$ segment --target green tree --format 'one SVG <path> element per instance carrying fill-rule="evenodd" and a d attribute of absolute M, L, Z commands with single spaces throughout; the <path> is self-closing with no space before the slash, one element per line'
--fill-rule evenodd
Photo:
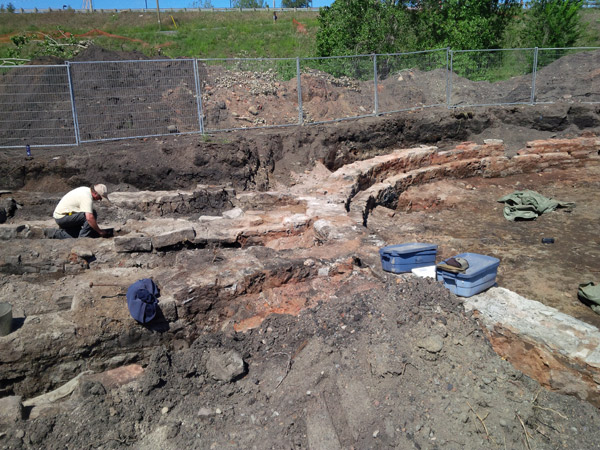
<path fill-rule="evenodd" d="M 419 0 L 407 1 L 385 0 L 335 0 L 330 7 L 321 8 L 319 19 L 320 26 L 316 39 L 317 49 L 320 56 L 324 56 L 363 53 L 383 53 L 433 49 L 447 47 L 455 49 L 476 49 L 499 48 L 506 28 L 521 9 L 520 0 Z"/>
<path fill-rule="evenodd" d="M 251 9 L 252 8 L 264 8 L 265 4 L 264 0 L 233 0 L 232 5 L 235 8 Z"/>
<path fill-rule="evenodd" d="M 16 9 L 16 7 L 10 2 L 9 2 L 6 7 L 6 11 L 9 13 L 14 13 Z"/>
<path fill-rule="evenodd" d="M 573 46 L 580 37 L 582 30 L 579 14 L 584 2 L 577 0 L 534 0 L 531 5 L 530 9 L 524 14 L 524 26 L 521 32 L 521 45 L 525 47 L 549 47 L 556 48 Z"/>
<path fill-rule="evenodd" d="M 287 8 L 307 8 L 311 7 L 312 1 L 313 0 L 282 0 L 282 7 Z"/>
<path fill-rule="evenodd" d="M 316 38 L 317 52 L 319 56 L 333 56 L 353 54 L 386 53 L 397 51 L 402 47 L 402 42 L 406 42 L 411 32 L 407 28 L 409 22 L 406 10 L 402 5 L 394 5 L 376 0 L 335 0 L 330 7 L 321 8 L 318 19 L 319 27 Z"/>
<path fill-rule="evenodd" d="M 488 0 L 445 0 L 441 2 L 437 0 L 424 0 L 419 2 L 413 22 L 421 49 L 448 47 L 456 50 L 467 49 L 484 49 L 499 48 L 506 28 L 518 13 L 521 8 L 519 0 L 492 1 Z"/>

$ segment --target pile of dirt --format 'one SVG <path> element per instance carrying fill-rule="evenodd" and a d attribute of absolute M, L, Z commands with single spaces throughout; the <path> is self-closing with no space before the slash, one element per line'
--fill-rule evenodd
<path fill-rule="evenodd" d="M 187 348 L 159 348 L 151 358 L 141 379 L 118 389 L 108 389 L 98 382 L 84 382 L 68 401 L 55 407 L 52 414 L 15 424 L 2 439 L 4 448 L 72 448 L 119 448 L 133 446 L 141 448 L 277 448 L 434 448 L 455 449 L 507 448 L 593 448 L 600 437 L 599 412 L 589 404 L 545 390 L 497 356 L 482 335 L 476 320 L 464 314 L 460 301 L 434 281 L 401 276 L 381 285 L 359 276 L 339 290 L 331 300 L 297 316 L 271 315 L 259 328 L 238 334 L 231 330 L 202 336 Z"/>

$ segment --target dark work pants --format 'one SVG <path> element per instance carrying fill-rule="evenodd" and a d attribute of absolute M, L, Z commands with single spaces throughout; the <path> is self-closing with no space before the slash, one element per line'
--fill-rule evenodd
<path fill-rule="evenodd" d="M 60 228 L 54 235 L 54 239 L 65 239 L 83 237 L 98 238 L 99 234 L 90 226 L 85 217 L 85 212 L 81 212 L 70 215 L 68 215 L 60 219 L 56 219 L 56 222 Z M 94 211 L 94 217 L 98 217 L 96 211 Z"/>

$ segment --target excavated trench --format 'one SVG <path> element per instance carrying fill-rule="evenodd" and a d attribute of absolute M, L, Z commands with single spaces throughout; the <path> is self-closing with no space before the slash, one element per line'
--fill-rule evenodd
<path fill-rule="evenodd" d="M 597 166 L 600 159 L 600 141 L 594 137 L 569 140 L 534 141 L 509 159 L 502 141 L 490 140 L 481 145 L 467 142 L 445 152 L 433 147 L 403 149 L 346 165 L 332 173 L 319 164 L 310 172 L 299 175 L 293 185 L 281 191 L 236 193 L 231 187 L 201 186 L 185 191 L 111 192 L 111 206 L 99 205 L 99 213 L 115 231 L 115 239 L 66 241 L 44 239 L 44 230 L 53 225 L 51 220 L 34 220 L 35 212 L 25 224 L 17 219 L 0 226 L 0 237 L 5 243 L 0 268 L 3 277 L 0 298 L 13 304 L 15 330 L 2 339 L 0 396 L 21 395 L 28 398 L 55 388 L 85 371 L 101 372 L 135 363 L 144 364 L 152 350 L 162 345 L 175 349 L 187 348 L 199 334 L 212 331 L 245 330 L 256 327 L 271 313 L 294 314 L 327 301 L 337 288 L 360 272 L 378 282 L 391 276 L 382 271 L 377 250 L 385 244 L 406 241 L 410 232 L 377 230 L 382 211 L 398 211 L 417 206 L 406 194 L 412 189 L 443 180 L 507 179 L 513 176 L 568 169 L 581 170 Z M 152 323 L 143 326 L 130 318 L 124 293 L 129 285 L 142 278 L 152 278 L 161 290 L 159 315 Z M 45 211 L 58 199 L 26 191 L 11 194 L 18 202 Z M 440 242 L 440 254 L 445 257 L 454 248 L 447 242 Z M 371 227 L 372 215 L 377 223 Z"/>

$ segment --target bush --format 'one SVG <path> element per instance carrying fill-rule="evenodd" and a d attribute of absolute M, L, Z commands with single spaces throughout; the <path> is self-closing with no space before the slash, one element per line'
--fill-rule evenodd
<path fill-rule="evenodd" d="M 581 34 L 581 24 L 579 14 L 584 2 L 580 0 L 533 0 L 530 9 L 524 14 L 524 26 L 521 31 L 521 46 L 528 47 L 553 48 L 569 47 L 575 45 Z"/>
<path fill-rule="evenodd" d="M 376 0 L 337 0 L 329 7 L 321 8 L 318 19 L 319 29 L 316 37 L 317 55 L 322 56 L 334 56 L 354 54 L 391 53 L 398 51 L 403 47 L 402 43 L 406 42 L 410 32 L 408 28 L 408 16 L 405 8 L 396 6 Z"/>
<path fill-rule="evenodd" d="M 232 6 L 235 8 L 249 9 L 254 8 L 263 8 L 264 6 L 264 1 L 262 0 L 233 0 Z"/>
<path fill-rule="evenodd" d="M 311 6 L 312 0 L 282 0 L 282 7 L 285 8 L 307 8 Z"/>

